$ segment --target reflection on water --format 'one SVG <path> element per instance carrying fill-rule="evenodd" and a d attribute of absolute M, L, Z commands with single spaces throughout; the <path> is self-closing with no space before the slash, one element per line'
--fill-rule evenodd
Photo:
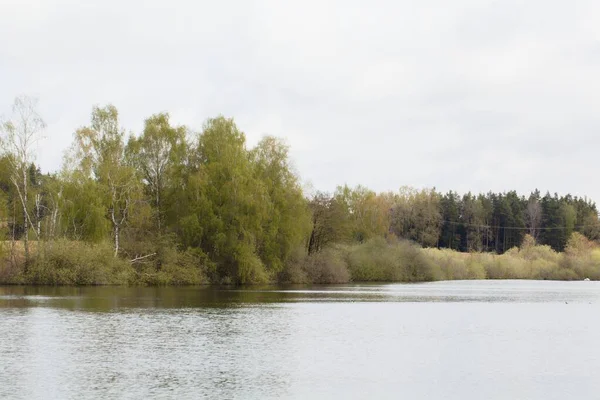
<path fill-rule="evenodd" d="M 0 398 L 24 399 L 71 398 L 307 398 L 401 398 L 490 399 L 523 398 L 533 399 L 596 398 L 600 388 L 596 373 L 600 366 L 599 328 L 600 284 L 593 282 L 472 281 L 400 285 L 350 285 L 303 287 L 199 288 L 133 288 L 111 287 L 64 288 L 30 287 L 0 287 Z"/>
<path fill-rule="evenodd" d="M 600 282 L 549 282 L 527 281 L 457 281 L 414 284 L 361 285 L 301 286 L 272 286 L 240 288 L 232 287 L 88 287 L 54 287 L 16 286 L 0 287 L 0 308 L 27 307 L 46 307 L 93 311 L 109 311 L 127 308 L 158 308 L 233 307 L 251 304 L 261 304 L 305 302 L 506 302 L 575 302 L 582 301 L 593 302 L 600 298 Z"/>

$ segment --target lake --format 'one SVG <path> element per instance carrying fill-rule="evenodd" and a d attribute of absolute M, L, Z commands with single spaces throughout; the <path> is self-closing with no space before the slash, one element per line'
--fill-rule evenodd
<path fill-rule="evenodd" d="M 165 398 L 182 399 L 336 399 L 597 399 L 600 395 L 600 282 L 478 281 L 456 281 L 416 284 L 347 285 L 298 287 L 200 288 L 148 288 L 92 287 L 80 288 L 0 287 L 0 399 L 117 399 Z"/>

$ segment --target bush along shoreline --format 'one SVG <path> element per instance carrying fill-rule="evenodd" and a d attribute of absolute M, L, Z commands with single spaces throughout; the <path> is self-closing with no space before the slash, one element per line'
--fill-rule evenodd
<path fill-rule="evenodd" d="M 526 236 L 520 247 L 514 247 L 503 254 L 483 253 L 463 253 L 448 249 L 426 248 L 405 240 L 376 238 L 360 244 L 338 244 L 309 255 L 299 248 L 290 256 L 281 272 L 275 275 L 257 275 L 245 284 L 333 284 L 377 282 L 424 282 L 446 280 L 497 279 L 568 280 L 600 280 L 600 247 L 579 234 L 573 233 L 564 252 L 557 252 L 546 245 L 537 245 L 531 236 Z M 149 285 L 153 286 L 182 285 L 235 284 L 229 279 L 224 279 L 215 274 L 216 268 L 206 258 L 192 251 L 181 252 L 171 249 L 164 249 L 160 254 L 138 261 L 127 260 L 113 257 L 110 243 L 91 244 L 62 240 L 41 244 L 27 269 L 21 264 L 15 265 L 5 249 L 3 253 L 5 260 L 4 267 L 0 268 L 0 284 L 35 285 Z"/>
<path fill-rule="evenodd" d="M 411 242 L 399 240 L 386 241 L 380 238 L 373 239 L 362 244 L 334 246 L 321 253 L 292 260 L 280 277 L 280 282 L 297 283 L 395 282 L 421 282 L 446 280 L 495 279 L 570 280 L 600 280 L 600 247 L 580 234 L 574 233 L 568 242 L 565 252 L 557 252 L 547 245 L 537 245 L 531 236 L 526 235 L 520 247 L 515 247 L 502 254 L 473 252 L 463 253 L 448 249 L 422 248 Z"/>

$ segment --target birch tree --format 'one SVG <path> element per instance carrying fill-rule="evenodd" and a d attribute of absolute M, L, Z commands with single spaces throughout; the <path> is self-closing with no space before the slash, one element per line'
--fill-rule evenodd
<path fill-rule="evenodd" d="M 185 156 L 186 148 L 186 127 L 174 127 L 170 125 L 169 114 L 155 114 L 146 120 L 143 134 L 138 138 L 130 138 L 127 149 L 132 162 L 141 174 L 148 194 L 156 213 L 156 223 L 159 233 L 163 228 L 163 222 L 165 211 L 165 193 L 171 186 L 170 178 L 175 169 L 180 166 Z"/>
<path fill-rule="evenodd" d="M 28 209 L 28 190 L 29 184 L 28 171 L 29 165 L 35 160 L 35 148 L 46 125 L 37 110 L 37 99 L 24 96 L 15 98 L 12 108 L 12 114 L 10 118 L 0 124 L 3 135 L 3 149 L 10 157 L 12 168 L 11 181 L 17 190 L 23 214 L 23 237 L 25 256 L 25 267 L 26 271 L 30 260 L 29 237 L 29 229 L 33 225 Z"/>
<path fill-rule="evenodd" d="M 139 198 L 139 185 L 135 169 L 126 163 L 124 140 L 125 133 L 120 127 L 117 110 L 112 104 L 102 108 L 94 107 L 92 112 L 91 125 L 77 130 L 75 137 L 75 155 L 79 162 L 80 171 L 86 176 L 96 181 L 99 186 L 104 199 L 106 210 L 106 216 L 111 224 L 114 243 L 114 255 L 117 256 L 119 252 L 121 231 L 127 222 L 134 202 Z"/>

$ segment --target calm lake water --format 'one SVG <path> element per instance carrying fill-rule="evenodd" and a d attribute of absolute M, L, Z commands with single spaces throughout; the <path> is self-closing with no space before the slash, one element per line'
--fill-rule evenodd
<path fill-rule="evenodd" d="M 600 282 L 464 281 L 404 285 L 399 284 L 229 289 L 223 288 L 66 288 L 0 287 L 0 399 L 110 399 L 114 398 L 317 399 L 600 399 Z"/>

